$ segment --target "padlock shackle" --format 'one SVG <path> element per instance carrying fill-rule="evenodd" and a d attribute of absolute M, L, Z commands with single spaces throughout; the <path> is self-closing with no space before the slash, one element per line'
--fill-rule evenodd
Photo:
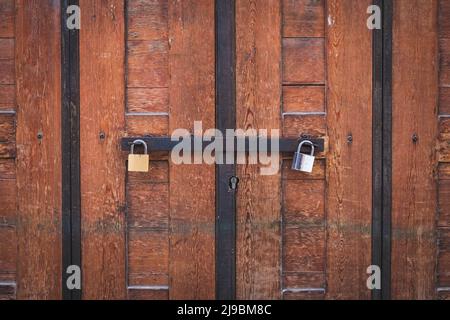
<path fill-rule="evenodd" d="M 148 148 L 147 143 L 143 140 L 139 139 L 134 141 L 133 142 L 131 145 L 131 154 L 134 154 L 134 146 L 137 145 L 143 145 L 144 147 L 144 151 L 147 156 L 148 152 Z"/>
<path fill-rule="evenodd" d="M 312 149 L 311 150 L 311 154 L 309 155 L 314 156 L 315 152 L 315 148 L 314 143 L 308 140 L 304 140 L 306 141 L 302 141 L 299 145 L 298 148 L 297 153 L 301 153 L 301 149 L 306 143 L 306 145 L 310 145 Z"/>

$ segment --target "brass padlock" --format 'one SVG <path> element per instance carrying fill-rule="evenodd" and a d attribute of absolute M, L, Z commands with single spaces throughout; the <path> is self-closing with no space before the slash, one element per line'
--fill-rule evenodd
<path fill-rule="evenodd" d="M 142 140 L 137 140 L 132 143 L 131 148 L 131 152 L 128 157 L 128 171 L 133 172 L 148 172 L 149 170 L 149 161 L 148 148 L 146 142 Z M 144 145 L 144 154 L 134 154 L 134 146 L 140 144 Z"/>

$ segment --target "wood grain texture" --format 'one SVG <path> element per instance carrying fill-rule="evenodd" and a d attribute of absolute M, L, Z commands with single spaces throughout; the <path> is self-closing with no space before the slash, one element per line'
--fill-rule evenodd
<path fill-rule="evenodd" d="M 284 86 L 283 89 L 283 112 L 325 112 L 325 87 L 317 86 Z"/>
<path fill-rule="evenodd" d="M 441 118 L 439 121 L 439 134 L 437 142 L 438 160 L 441 162 L 449 163 L 450 161 L 450 118 L 444 117 L 446 118 Z"/>
<path fill-rule="evenodd" d="M 450 180 L 440 180 L 438 183 L 438 204 L 439 208 L 438 225 L 440 227 L 450 227 Z"/>
<path fill-rule="evenodd" d="M 326 136 L 327 130 L 326 118 L 324 114 L 312 114 L 308 115 L 285 115 L 283 118 L 283 137 L 298 138 L 302 135 L 312 136 L 317 138 Z"/>
<path fill-rule="evenodd" d="M 16 223 L 17 196 L 16 187 L 16 173 L 14 159 L 0 159 L 0 226 L 14 226 Z"/>
<path fill-rule="evenodd" d="M 450 87 L 441 87 L 439 97 L 440 97 L 439 104 L 439 114 L 442 115 L 450 115 Z"/>
<path fill-rule="evenodd" d="M 371 253 L 372 163 L 372 131 L 367 129 L 372 127 L 371 107 L 372 103 L 372 67 L 371 63 L 372 41 L 371 33 L 366 26 L 366 11 L 371 1 L 332 0 L 327 1 L 329 18 L 327 43 L 328 51 L 328 73 L 327 108 L 328 112 L 327 123 L 329 138 L 329 155 L 327 159 L 327 178 L 328 182 L 327 199 L 327 225 L 328 231 L 327 254 L 327 299 L 369 299 L 371 294 L 366 285 L 367 276 L 366 269 L 371 263 Z M 347 143 L 347 137 L 350 133 L 353 137 L 353 144 Z"/>
<path fill-rule="evenodd" d="M 170 171 L 170 264 L 170 286 L 169 294 L 171 299 L 214 299 L 215 295 L 215 190 L 215 173 L 214 166 L 196 165 L 178 165 L 170 164 Z M 214 89 L 215 85 L 214 1 L 183 1 L 169 0 L 169 37 L 171 44 L 169 53 L 170 75 L 170 132 L 179 128 L 184 128 L 193 132 L 194 121 L 202 121 L 205 129 L 214 127 L 215 109 Z"/>
<path fill-rule="evenodd" d="M 131 300 L 168 300 L 169 296 L 169 290 L 163 289 L 159 290 L 145 289 L 129 289 L 128 292 L 128 299 Z"/>
<path fill-rule="evenodd" d="M 236 60 L 237 128 L 248 129 L 279 129 L 281 109 L 281 9 L 279 1 L 264 2 L 251 0 L 236 0 Z M 237 171 L 240 181 L 237 202 L 237 269 L 236 281 L 237 299 L 281 299 L 280 268 L 280 241 L 281 201 L 280 174 L 269 176 L 261 176 L 257 165 L 239 165 Z"/>
<path fill-rule="evenodd" d="M 15 94 L 15 86 L 13 85 L 0 85 L 0 110 L 15 110 L 16 101 Z"/>
<path fill-rule="evenodd" d="M 125 268 L 125 163 L 121 160 L 120 139 L 123 134 L 125 125 L 124 112 L 125 107 L 124 94 L 125 83 L 124 66 L 125 55 L 124 26 L 124 2 L 119 0 L 80 0 L 82 16 L 80 35 L 80 116 L 81 122 L 80 137 L 82 237 L 83 299 L 123 299 L 127 296 Z M 102 131 L 107 137 L 103 140 L 98 138 Z"/>
<path fill-rule="evenodd" d="M 325 80 L 325 43 L 323 38 L 284 38 L 282 42 L 283 44 L 283 84 L 324 84 Z"/>
<path fill-rule="evenodd" d="M 168 37 L 168 0 L 127 0 L 127 32 L 129 40 L 161 40 L 163 39 L 167 41 Z"/>
<path fill-rule="evenodd" d="M 437 66 L 437 1 L 397 0 L 394 4 L 393 47 L 393 145 L 397 146 L 393 150 L 392 237 L 392 299 L 432 299 L 435 293 L 434 289 L 436 250 L 435 226 L 437 207 L 436 183 L 434 176 L 436 165 L 434 146 L 437 136 L 438 73 Z M 412 137 L 415 133 L 419 140 L 414 144 Z"/>
<path fill-rule="evenodd" d="M 323 300 L 325 297 L 325 291 L 323 290 L 316 291 L 314 290 L 304 290 L 306 291 L 296 292 L 284 292 L 283 295 L 283 300 Z"/>
<path fill-rule="evenodd" d="M 439 35 L 441 38 L 445 38 L 450 39 L 450 18 L 449 20 L 450 14 L 450 1 L 448 0 L 439 0 Z"/>
<path fill-rule="evenodd" d="M 13 38 L 3 39 L 5 38 L 0 38 L 0 60 L 9 59 L 14 59 L 14 40 Z"/>
<path fill-rule="evenodd" d="M 130 112 L 142 113 L 145 112 L 168 112 L 169 106 L 169 92 L 167 88 L 127 88 L 127 111 Z"/>
<path fill-rule="evenodd" d="M 439 40 L 440 62 L 440 85 L 443 86 L 450 86 L 450 38 L 441 38 Z"/>
<path fill-rule="evenodd" d="M 138 115 L 128 115 L 126 118 L 126 131 L 129 136 L 144 136 L 148 135 L 155 136 L 165 136 L 169 135 L 169 117 L 166 115 L 156 115 L 158 116 L 150 115 L 146 116 Z"/>
<path fill-rule="evenodd" d="M 292 164 L 292 160 L 283 160 L 282 167 L 282 179 L 287 180 L 325 180 L 326 165 L 326 161 L 323 159 L 317 159 L 314 164 L 313 171 L 312 173 L 306 173 L 298 171 L 295 171 L 291 169 Z"/>
<path fill-rule="evenodd" d="M 323 37 L 325 34 L 325 0 L 283 0 L 282 4 L 283 8 L 283 37 Z"/>
<path fill-rule="evenodd" d="M 15 0 L 0 0 L 0 38 L 10 38 L 14 37 L 15 31 Z"/>
<path fill-rule="evenodd" d="M 17 0 L 16 68 L 17 72 L 17 101 L 18 105 L 17 122 L 17 178 L 18 210 L 17 233 L 18 237 L 17 276 L 17 299 L 61 299 L 61 144 L 60 140 L 61 130 L 60 114 L 61 110 L 61 70 L 60 59 L 61 55 L 60 30 L 60 1 L 52 0 Z M 42 132 L 43 140 L 37 139 L 38 132 Z"/>
<path fill-rule="evenodd" d="M 129 285 L 164 286 L 168 286 L 169 252 L 169 237 L 168 230 L 148 230 L 137 228 L 132 228 L 128 234 L 128 259 Z"/>
<path fill-rule="evenodd" d="M 324 197 L 325 191 L 325 181 L 319 180 L 286 180 L 283 184 L 283 224 L 290 227 L 298 226 L 309 227 L 320 227 L 325 225 L 325 201 Z"/>
<path fill-rule="evenodd" d="M 439 238 L 438 254 L 437 275 L 437 287 L 446 288 L 450 287 L 450 228 L 439 228 L 438 232 Z"/>
<path fill-rule="evenodd" d="M 4 85 L 13 84 L 15 83 L 15 65 L 14 60 L 10 59 L 11 60 L 0 60 L 0 85 Z"/>
<path fill-rule="evenodd" d="M 164 40 L 142 41 L 133 41 L 129 40 L 127 43 L 127 87 L 167 87 L 169 82 L 168 55 L 169 46 L 168 42 Z"/>

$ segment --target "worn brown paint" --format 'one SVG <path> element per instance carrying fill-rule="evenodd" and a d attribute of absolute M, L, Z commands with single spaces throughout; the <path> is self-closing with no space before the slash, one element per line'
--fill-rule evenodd
<path fill-rule="evenodd" d="M 215 234 L 215 173 L 214 166 L 198 165 L 176 165 L 170 164 L 170 174 L 170 276 L 169 295 L 171 299 L 215 299 L 215 248 L 214 244 Z M 169 0 L 169 37 L 171 45 L 169 53 L 170 77 L 170 115 L 169 124 L 170 132 L 182 127 L 193 133 L 194 121 L 202 121 L 204 129 L 214 128 L 215 109 L 214 98 L 215 61 L 214 42 L 214 1 L 181 1 Z"/>
<path fill-rule="evenodd" d="M 434 178 L 436 169 L 436 161 L 434 145 L 437 135 L 438 78 L 437 59 L 437 1 L 416 1 L 396 0 L 394 4 L 393 43 L 393 142 L 393 159 L 392 230 L 393 234 L 392 247 L 392 298 L 397 299 L 432 299 L 435 294 L 434 290 L 436 249 L 435 227 L 437 208 L 436 182 Z M 417 143 L 412 140 L 413 134 L 418 137 Z M 408 236 L 400 236 L 406 232 Z"/>
<path fill-rule="evenodd" d="M 236 0 L 236 38 L 237 128 L 246 129 L 279 129 L 281 109 L 281 7 L 278 1 L 265 2 Z M 239 165 L 237 170 L 240 181 L 237 202 L 237 299 L 279 299 L 281 294 L 280 281 L 280 242 L 281 238 L 280 227 L 281 218 L 280 213 L 280 174 L 269 176 L 261 176 L 257 165 Z"/>
<path fill-rule="evenodd" d="M 125 51 L 124 28 L 124 2 L 119 0 L 79 0 L 82 13 L 80 36 L 80 111 L 81 125 L 80 129 L 81 185 L 83 299 L 121 299 L 126 297 L 125 256 L 125 164 L 121 159 L 120 142 L 125 127 L 124 112 L 125 107 L 124 98 L 124 57 Z M 105 139 L 100 139 L 100 133 L 105 133 Z"/>
<path fill-rule="evenodd" d="M 61 142 L 60 138 L 61 130 L 60 112 L 61 108 L 60 49 L 60 1 L 24 0 L 16 0 L 17 11 L 16 58 L 17 90 L 17 178 L 18 210 L 17 233 L 18 237 L 17 276 L 17 299 L 61 299 Z M 37 139 L 38 131 L 44 135 L 42 139 Z"/>
<path fill-rule="evenodd" d="M 371 34 L 366 25 L 366 10 L 372 1 L 330 0 L 328 4 L 328 18 L 327 59 L 328 73 L 327 108 L 328 112 L 327 125 L 329 140 L 329 153 L 327 157 L 327 223 L 328 229 L 327 252 L 327 299 L 370 299 L 370 292 L 366 286 L 366 269 L 371 263 L 371 239 L 370 230 L 371 226 L 372 190 L 372 119 L 371 115 L 372 97 L 372 70 L 371 59 L 372 39 Z M 349 143 L 347 138 L 351 134 L 354 142 Z"/>

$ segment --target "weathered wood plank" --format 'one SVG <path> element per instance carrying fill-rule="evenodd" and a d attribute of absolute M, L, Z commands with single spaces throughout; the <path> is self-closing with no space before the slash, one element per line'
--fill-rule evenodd
<path fill-rule="evenodd" d="M 325 34 L 325 0 L 283 0 L 283 37 L 323 37 Z"/>
<path fill-rule="evenodd" d="M 170 169 L 170 257 L 170 290 L 169 294 L 171 299 L 215 299 L 215 248 L 214 244 L 215 234 L 215 171 L 213 166 L 197 165 L 176 165 L 171 162 Z M 193 132 L 194 121 L 202 121 L 204 128 L 213 128 L 215 115 L 214 92 L 215 84 L 214 1 L 183 1 L 169 0 L 169 37 L 171 42 L 169 60 L 171 73 L 170 80 L 170 132 L 179 128 L 184 128 Z"/>
<path fill-rule="evenodd" d="M 9 59 L 11 60 L 0 60 L 0 85 L 16 84 L 15 83 L 15 64 L 13 59 Z"/>
<path fill-rule="evenodd" d="M 168 112 L 169 106 L 169 90 L 166 88 L 127 88 L 127 111 L 130 112 L 140 113 L 147 112 Z"/>
<path fill-rule="evenodd" d="M 160 183 L 156 184 L 151 183 L 137 182 L 129 179 L 127 186 L 127 207 L 128 219 L 127 223 L 128 227 L 139 228 L 152 228 L 162 230 L 168 230 L 169 220 L 169 189 L 168 184 L 164 184 Z"/>
<path fill-rule="evenodd" d="M 322 272 L 324 275 L 325 259 L 325 243 L 326 233 L 324 227 L 299 227 L 297 228 L 285 227 L 283 238 L 283 272 Z"/>
<path fill-rule="evenodd" d="M 129 285 L 135 285 L 158 286 L 168 285 L 169 257 L 169 236 L 168 231 L 154 231 L 140 230 L 136 228 L 131 228 L 128 234 L 128 263 L 129 281 Z"/>
<path fill-rule="evenodd" d="M 14 39 L 8 38 L 10 39 L 4 39 L 0 38 L 0 58 L 1 60 L 6 59 L 14 59 Z"/>
<path fill-rule="evenodd" d="M 283 289 L 290 288 L 325 288 L 325 274 L 322 270 L 321 272 L 283 272 Z"/>
<path fill-rule="evenodd" d="M 329 18 L 327 43 L 328 51 L 328 73 L 327 108 L 328 112 L 327 123 L 329 138 L 329 154 L 327 160 L 327 178 L 328 182 L 327 199 L 327 221 L 328 231 L 327 254 L 327 299 L 369 299 L 371 294 L 366 285 L 366 269 L 371 263 L 371 254 L 372 164 L 372 133 L 366 128 L 372 128 L 371 108 L 372 104 L 372 65 L 366 61 L 371 61 L 372 43 L 371 33 L 365 24 L 367 7 L 371 4 L 370 0 L 355 1 L 349 0 L 327 0 Z M 350 134 L 353 138 L 353 143 L 347 141 Z"/>
<path fill-rule="evenodd" d="M 325 180 L 326 164 L 324 159 L 319 159 L 315 161 L 312 173 L 306 173 L 298 171 L 291 170 L 292 160 L 283 160 L 282 167 L 282 179 L 287 180 Z"/>
<path fill-rule="evenodd" d="M 431 299 L 436 295 L 434 287 L 436 252 L 435 226 L 437 207 L 436 183 L 434 177 L 436 162 L 434 147 L 437 135 L 438 72 L 437 61 L 437 1 L 397 0 L 394 4 L 393 45 L 393 145 L 397 146 L 393 149 L 392 204 L 392 299 Z M 418 139 L 415 143 L 412 138 L 415 133 Z"/>
<path fill-rule="evenodd" d="M 450 18 L 449 20 L 450 14 L 450 1 L 448 0 L 439 0 L 439 36 L 442 38 L 446 38 L 450 39 Z"/>
<path fill-rule="evenodd" d="M 325 297 L 325 290 L 318 290 L 320 291 L 314 290 L 309 290 L 311 291 L 305 290 L 307 291 L 293 292 L 285 292 L 283 295 L 283 300 L 323 300 Z"/>
<path fill-rule="evenodd" d="M 127 14 L 128 40 L 168 40 L 168 0 L 129 0 L 127 3 Z"/>
<path fill-rule="evenodd" d="M 283 136 L 289 138 L 298 138 L 304 135 L 312 136 L 317 138 L 326 136 L 327 131 L 326 122 L 326 118 L 324 114 L 315 115 L 314 113 L 310 115 L 285 115 L 283 118 Z"/>
<path fill-rule="evenodd" d="M 440 63 L 440 85 L 443 86 L 450 86 L 450 38 L 446 38 L 444 39 L 440 39 L 439 41 Z"/>
<path fill-rule="evenodd" d="M 450 287 L 450 228 L 440 228 L 438 233 L 439 235 L 439 240 L 437 274 L 437 287 Z"/>
<path fill-rule="evenodd" d="M 284 209 L 283 222 L 285 226 L 295 226 L 316 227 L 325 225 L 325 180 L 286 180 L 283 184 L 283 199 Z"/>
<path fill-rule="evenodd" d="M 283 89 L 283 112 L 325 112 L 325 87 L 319 86 L 284 86 Z"/>
<path fill-rule="evenodd" d="M 165 289 L 158 290 L 148 289 L 129 289 L 128 292 L 128 299 L 131 300 L 168 300 L 169 296 L 169 290 Z"/>
<path fill-rule="evenodd" d="M 281 56 L 281 10 L 279 1 L 261 2 L 256 1 L 236 0 L 236 39 L 237 128 L 248 129 L 279 129 L 281 108 L 281 70 L 280 66 Z M 258 165 L 239 165 L 237 171 L 240 180 L 237 205 L 237 299 L 281 299 L 280 263 L 281 259 L 280 246 L 281 235 L 280 226 L 280 192 L 280 174 L 269 176 L 261 176 Z"/>
<path fill-rule="evenodd" d="M 169 46 L 168 42 L 163 40 L 157 40 L 153 41 L 127 41 L 127 87 L 167 87 L 169 83 L 168 54 Z"/>
<path fill-rule="evenodd" d="M 17 18 L 16 53 L 18 105 L 17 122 L 17 177 L 18 211 L 17 233 L 18 237 L 17 276 L 17 298 L 22 299 L 61 299 L 61 144 L 60 140 L 61 130 L 61 80 L 60 5 L 60 1 L 24 0 L 17 0 Z M 41 140 L 37 139 L 38 131 L 44 136 Z"/>
<path fill-rule="evenodd" d="M 442 115 L 450 115 L 450 87 L 441 87 L 439 97 L 440 97 L 439 102 L 439 114 Z"/>
<path fill-rule="evenodd" d="M 0 38 L 10 38 L 14 37 L 15 31 L 15 0 L 0 0 Z"/>
<path fill-rule="evenodd" d="M 16 101 L 15 94 L 15 86 L 13 85 L 0 85 L 0 110 L 15 110 Z"/>
<path fill-rule="evenodd" d="M 16 229 L 13 227 L 7 227 L 0 225 L 0 241 L 1 245 L 0 256 L 0 282 L 8 281 L 10 277 L 16 273 L 17 261 L 17 238 Z"/>
<path fill-rule="evenodd" d="M 125 125 L 124 114 L 125 105 L 124 96 L 125 83 L 124 64 L 125 45 L 124 36 L 124 1 L 116 0 L 80 0 L 82 16 L 80 35 L 80 114 L 81 121 L 80 134 L 81 189 L 82 231 L 83 299 L 123 299 L 127 296 L 125 266 L 125 163 L 121 160 L 120 139 L 123 134 Z M 105 139 L 100 139 L 100 133 L 105 133 Z"/>
<path fill-rule="evenodd" d="M 283 84 L 324 84 L 325 80 L 325 43 L 323 38 L 283 38 Z"/>
<path fill-rule="evenodd" d="M 167 136 L 169 133 L 169 117 L 166 115 L 156 115 L 158 116 L 150 115 L 146 116 L 138 115 L 128 115 L 126 118 L 126 131 L 128 136 L 144 136 L 148 135 L 155 136 Z"/>
<path fill-rule="evenodd" d="M 438 189 L 439 209 L 438 226 L 445 227 L 450 227 L 450 180 L 440 180 L 438 184 L 439 185 Z"/>
<path fill-rule="evenodd" d="M 16 224 L 17 197 L 16 186 L 16 179 L 0 179 L 0 225 L 11 226 Z"/>

